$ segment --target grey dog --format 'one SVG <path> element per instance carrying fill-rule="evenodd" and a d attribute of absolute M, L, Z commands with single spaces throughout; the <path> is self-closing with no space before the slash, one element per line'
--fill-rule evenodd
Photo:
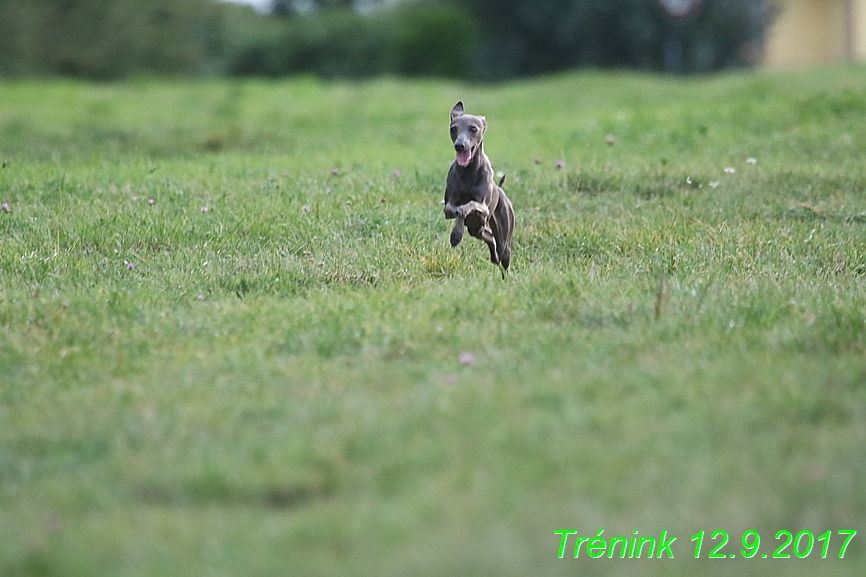
<path fill-rule="evenodd" d="M 511 258 L 511 243 L 514 224 L 513 206 L 501 188 L 505 176 L 496 185 L 490 161 L 483 151 L 483 138 L 487 125 L 485 117 L 464 114 L 464 107 L 461 100 L 451 110 L 450 134 L 456 153 L 456 158 L 449 170 L 446 181 L 444 214 L 447 219 L 456 219 L 450 237 L 451 246 L 456 246 L 462 239 L 465 225 L 471 236 L 481 239 L 488 245 L 491 263 L 502 265 L 507 272 Z"/>

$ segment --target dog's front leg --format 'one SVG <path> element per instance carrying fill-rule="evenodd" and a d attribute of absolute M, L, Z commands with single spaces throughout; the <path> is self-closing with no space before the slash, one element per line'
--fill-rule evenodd
<path fill-rule="evenodd" d="M 443 210 L 446 220 L 456 218 L 461 207 L 453 205 L 449 201 L 444 206 Z"/>
<path fill-rule="evenodd" d="M 472 213 L 478 213 L 485 222 L 490 218 L 490 210 L 487 205 L 476 201 L 471 201 L 459 207 L 463 210 L 464 217 Z"/>
<path fill-rule="evenodd" d="M 469 201 L 471 202 L 456 206 L 447 203 L 443 209 L 447 220 L 454 217 L 455 223 L 450 236 L 450 240 L 452 247 L 457 246 L 462 239 L 464 232 L 464 221 L 467 216 L 474 213 L 478 213 L 481 217 L 483 223 L 486 223 L 490 215 L 490 211 L 487 206 L 476 201 Z"/>
<path fill-rule="evenodd" d="M 464 232 L 465 205 L 454 206 L 448 201 L 443 209 L 446 219 L 455 219 L 455 223 L 450 236 L 451 247 L 456 247 L 462 239 Z"/>
<path fill-rule="evenodd" d="M 464 232 L 464 217 L 460 215 L 455 217 L 455 223 L 450 235 L 450 242 L 452 247 L 456 247 L 462 239 Z"/>
<path fill-rule="evenodd" d="M 486 222 L 490 215 L 490 210 L 487 205 L 474 201 L 470 201 L 461 205 L 454 205 L 449 202 L 444 206 L 443 210 L 446 219 L 451 219 L 459 217 L 465 217 L 474 212 L 479 214 Z"/>

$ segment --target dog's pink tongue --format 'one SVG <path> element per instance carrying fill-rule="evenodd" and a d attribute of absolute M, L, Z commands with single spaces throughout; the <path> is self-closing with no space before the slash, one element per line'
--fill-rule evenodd
<path fill-rule="evenodd" d="M 456 161 L 460 166 L 465 167 L 470 163 L 471 157 L 471 149 L 466 149 L 456 153 Z"/>

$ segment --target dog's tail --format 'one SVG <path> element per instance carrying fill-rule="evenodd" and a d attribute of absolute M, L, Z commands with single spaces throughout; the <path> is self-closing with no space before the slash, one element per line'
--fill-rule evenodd
<path fill-rule="evenodd" d="M 503 174 L 498 184 L 499 187 L 501 188 L 507 175 Z"/>

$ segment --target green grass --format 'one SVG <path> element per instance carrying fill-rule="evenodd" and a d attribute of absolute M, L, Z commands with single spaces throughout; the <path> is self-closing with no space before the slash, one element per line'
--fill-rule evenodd
<path fill-rule="evenodd" d="M 622 74 L 576 74 L 494 86 L 388 80 L 327 84 L 308 79 L 273 82 L 20 82 L 0 84 L 0 201 L 10 204 L 0 221 L 0 575 L 358 575 L 863 575 L 866 533 L 857 535 L 840 561 L 838 530 L 866 530 L 866 74 L 861 66 L 793 75 L 746 74 L 685 80 Z M 452 251 L 440 204 L 451 153 L 446 113 L 458 99 L 488 119 L 487 150 L 517 211 L 512 270 L 503 282 L 481 242 L 470 238 Z M 691 537 L 719 529 L 729 532 L 725 554 L 740 554 L 742 532 L 760 531 L 762 553 L 773 554 L 777 530 L 833 532 L 828 558 L 781 559 L 694 560 Z M 594 536 L 600 527 L 606 536 L 675 534 L 673 561 L 557 559 L 558 529 Z"/>

